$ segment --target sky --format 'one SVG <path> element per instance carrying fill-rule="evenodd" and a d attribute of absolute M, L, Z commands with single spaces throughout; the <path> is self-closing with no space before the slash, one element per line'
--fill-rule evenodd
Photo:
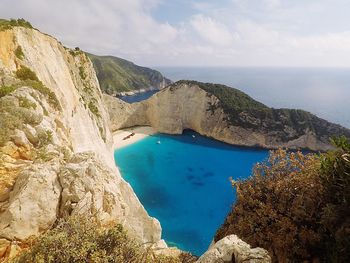
<path fill-rule="evenodd" d="M 79 47 L 85 51 L 101 55 L 112 55 L 121 57 L 146 66 L 230 66 L 247 67 L 251 66 L 268 67 L 350 67 L 350 0 L 173 0 L 0 0 L 0 18 L 25 18 L 41 31 L 54 36 L 68 47 Z"/>

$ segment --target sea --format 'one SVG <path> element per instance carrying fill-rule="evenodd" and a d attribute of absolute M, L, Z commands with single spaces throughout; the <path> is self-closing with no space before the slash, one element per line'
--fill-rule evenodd
<path fill-rule="evenodd" d="M 253 165 L 257 162 L 263 161 L 268 155 L 267 150 L 232 146 L 200 135 L 192 131 L 184 131 L 183 135 L 173 135 L 157 134 L 146 138 L 128 146 L 118 149 L 115 153 L 115 160 L 123 177 L 132 187 L 143 205 L 150 215 L 158 219 L 162 227 L 162 237 L 169 246 L 175 246 L 183 250 L 188 251 L 195 255 L 200 255 L 207 250 L 217 230 L 223 222 L 236 198 L 236 194 L 230 182 L 230 177 L 235 180 L 244 179 L 250 176 Z"/>
<path fill-rule="evenodd" d="M 124 179 L 130 183 L 142 203 L 150 215 L 157 218 L 161 223 L 163 232 L 162 236 L 169 246 L 175 246 L 200 256 L 208 247 L 212 241 L 215 233 L 224 220 L 236 200 L 236 194 L 229 181 L 230 176 L 235 180 L 248 178 L 251 174 L 254 164 L 265 160 L 268 155 L 267 150 L 232 146 L 202 136 L 192 131 L 185 131 L 183 135 L 171 135 L 157 134 L 146 138 L 134 144 L 118 149 L 115 153 L 115 159 Z M 297 108 L 309 111 L 324 119 L 350 128 L 350 69 L 302 68 L 205 68 L 159 67 L 158 70 L 165 76 L 174 81 L 185 79 L 224 84 L 242 90 L 253 98 L 271 107 L 278 108 Z M 143 100 L 153 95 L 154 91 L 122 98 L 132 103 Z"/>

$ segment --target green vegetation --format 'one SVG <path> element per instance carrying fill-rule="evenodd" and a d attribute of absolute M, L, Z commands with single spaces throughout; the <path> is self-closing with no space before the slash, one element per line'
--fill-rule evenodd
<path fill-rule="evenodd" d="M 48 101 L 56 110 L 60 110 L 61 108 L 60 104 L 54 92 L 53 92 L 48 88 L 40 81 L 35 73 L 30 69 L 24 66 L 23 66 L 15 72 L 16 75 L 18 79 L 23 80 L 15 86 L 17 87 L 22 86 L 29 86 L 38 91 L 42 94 L 47 97 Z"/>
<path fill-rule="evenodd" d="M 33 102 L 28 99 L 29 98 L 23 97 L 18 97 L 19 102 L 19 106 L 24 108 L 31 109 L 36 109 L 37 105 Z"/>
<path fill-rule="evenodd" d="M 146 88 L 153 87 L 160 88 L 164 81 L 166 85 L 170 84 L 170 80 L 163 77 L 160 72 L 144 67 L 138 66 L 126 60 L 115 57 L 109 56 L 98 56 L 91 54 L 87 54 L 90 58 L 93 63 L 102 90 L 108 94 L 114 94 L 118 92 L 127 91 L 131 91 Z"/>
<path fill-rule="evenodd" d="M 190 263 L 196 261 L 192 256 L 185 254 L 181 255 L 179 258 L 159 256 L 154 255 L 151 251 L 145 248 L 129 237 L 121 225 L 117 224 L 102 227 L 92 219 L 73 217 L 66 221 L 60 220 L 55 228 L 45 233 L 35 240 L 29 241 L 31 247 L 18 256 L 13 262 L 21 263 L 32 262 L 43 262 L 47 263 L 54 262 L 64 263 L 77 262 L 117 262 L 140 263 Z"/>
<path fill-rule="evenodd" d="M 102 117 L 100 115 L 100 113 L 98 108 L 93 101 L 90 101 L 88 105 L 89 110 L 96 116 L 98 117 Z"/>
<path fill-rule="evenodd" d="M 31 24 L 27 21 L 22 18 L 20 19 L 9 19 L 11 20 L 0 19 L 0 31 L 2 31 L 10 29 L 17 26 L 22 27 L 29 28 L 33 28 Z"/>
<path fill-rule="evenodd" d="M 350 131 L 338 125 L 333 124 L 321 119 L 310 113 L 302 110 L 292 109 L 276 109 L 270 108 L 259 102 L 253 99 L 246 94 L 236 89 L 223 85 L 197 82 L 195 81 L 180 81 L 173 84 L 171 87 L 176 87 L 181 84 L 196 85 L 202 89 L 218 98 L 220 102 L 216 105 L 208 105 L 208 111 L 214 112 L 219 107 L 223 109 L 227 116 L 226 122 L 230 125 L 237 126 L 255 131 L 266 133 L 273 133 L 275 138 L 277 138 L 284 142 L 296 139 L 308 132 L 314 132 L 321 141 L 328 143 L 330 135 L 337 136 L 345 135 L 350 139 Z M 286 127 L 291 128 L 294 132 L 285 133 Z"/>
<path fill-rule="evenodd" d="M 230 234 L 235 234 L 253 246 L 259 246 L 267 249 L 275 262 L 349 262 L 350 256 L 350 143 L 345 137 L 332 140 L 339 149 L 321 155 L 296 153 L 288 153 L 283 150 L 271 152 L 269 159 L 264 163 L 256 165 L 253 171 L 253 176 L 248 180 L 236 182 L 232 181 L 233 186 L 236 186 L 238 200 L 222 226 L 215 235 L 216 241 Z"/>
<path fill-rule="evenodd" d="M 39 80 L 35 73 L 30 69 L 27 67 L 23 66 L 15 72 L 17 78 L 24 81 L 27 80 L 39 81 Z"/>
<path fill-rule="evenodd" d="M 0 146 L 3 146 L 7 142 L 8 142 L 15 129 L 22 129 L 24 124 L 28 124 L 35 125 L 39 124 L 42 120 L 41 117 L 35 114 L 30 110 L 24 107 L 18 107 L 15 102 L 15 100 L 11 99 L 6 100 L 2 97 L 0 105 Z"/>
<path fill-rule="evenodd" d="M 79 68 L 79 74 L 82 80 L 85 80 L 86 76 L 84 70 L 84 69 L 81 65 Z"/>
<path fill-rule="evenodd" d="M 25 57 L 22 49 L 21 46 L 18 46 L 14 52 L 16 57 L 21 60 L 25 58 L 23 57 Z"/>
<path fill-rule="evenodd" d="M 13 92 L 16 88 L 17 87 L 9 86 L 0 86 L 0 98 L 5 96 Z"/>

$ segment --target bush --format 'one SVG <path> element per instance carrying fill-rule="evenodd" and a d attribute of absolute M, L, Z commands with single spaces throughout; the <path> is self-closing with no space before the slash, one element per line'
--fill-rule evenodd
<path fill-rule="evenodd" d="M 313 261 L 336 262 L 350 262 L 350 215 L 349 211 L 350 191 L 350 147 L 345 137 L 334 141 L 340 149 L 319 156 L 314 154 L 291 153 L 281 150 L 271 152 L 268 161 L 255 166 L 252 177 L 246 181 L 232 182 L 237 188 L 237 202 L 221 227 L 216 233 L 215 240 L 218 240 L 230 234 L 236 234 L 253 246 L 259 246 L 268 250 L 274 262 L 309 262 Z"/>
<path fill-rule="evenodd" d="M 16 85 L 19 86 L 25 86 L 25 85 L 29 86 L 38 91 L 42 94 L 47 97 L 48 101 L 56 110 L 60 110 L 61 108 L 60 104 L 54 92 L 53 92 L 48 88 L 40 81 L 35 73 L 30 69 L 24 66 L 23 66 L 15 72 L 16 75 L 18 79 L 22 80 L 23 81 Z"/>
<path fill-rule="evenodd" d="M 346 137 L 332 138 L 333 144 L 338 147 L 338 150 L 329 152 L 321 156 L 322 163 L 321 176 L 321 181 L 325 189 L 325 198 L 327 203 L 322 212 L 321 221 L 323 228 L 324 239 L 326 242 L 327 251 L 326 258 L 327 262 L 350 262 L 350 177 L 350 143 Z"/>
<path fill-rule="evenodd" d="M 17 26 L 28 28 L 33 28 L 31 24 L 27 21 L 22 18 L 20 19 L 9 19 L 11 20 L 0 19 L 0 31 L 6 30 L 11 28 Z"/>
<path fill-rule="evenodd" d="M 165 257 L 159 257 L 154 255 L 148 250 L 129 237 L 121 225 L 117 224 L 108 226 L 108 228 L 103 228 L 92 219 L 73 217 L 66 221 L 61 220 L 54 229 L 48 231 L 35 240 L 29 241 L 30 245 L 30 249 L 19 255 L 14 261 L 19 263 L 32 262 L 57 262 L 62 263 L 67 262 L 118 262 L 141 263 L 162 262 L 167 263 L 194 262 L 192 261 L 181 261 L 177 258 Z"/>
<path fill-rule="evenodd" d="M 22 49 L 21 46 L 18 46 L 14 52 L 16 57 L 21 60 L 24 58 L 24 54 Z"/>
<path fill-rule="evenodd" d="M 29 98 L 23 97 L 18 97 L 19 102 L 19 106 L 27 109 L 36 109 L 37 105 L 33 102 L 28 99 Z"/>
<path fill-rule="evenodd" d="M 82 80 L 85 80 L 86 76 L 84 70 L 84 69 L 81 65 L 79 68 L 79 74 Z"/>
<path fill-rule="evenodd" d="M 0 146 L 3 146 L 6 142 L 10 140 L 11 134 L 12 136 L 15 129 L 22 129 L 23 124 L 28 124 L 35 125 L 39 124 L 42 120 L 40 116 L 35 114 L 30 110 L 26 108 L 15 106 L 14 104 L 1 101 L 0 106 Z"/>
<path fill-rule="evenodd" d="M 15 73 L 17 78 L 24 81 L 27 80 L 39 81 L 39 80 L 35 73 L 30 69 L 28 67 L 22 66 L 21 68 L 16 71 L 16 73 Z"/>
<path fill-rule="evenodd" d="M 98 108 L 93 101 L 90 101 L 88 105 L 89 110 L 97 117 L 101 117 L 100 112 L 99 114 L 99 110 Z"/>
<path fill-rule="evenodd" d="M 15 90 L 16 90 L 16 87 L 12 86 L 1 86 L 0 89 L 0 98 L 5 96 L 11 93 Z"/>

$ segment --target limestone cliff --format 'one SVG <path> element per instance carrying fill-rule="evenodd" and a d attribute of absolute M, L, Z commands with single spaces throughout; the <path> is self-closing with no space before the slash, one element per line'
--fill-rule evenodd
<path fill-rule="evenodd" d="M 190 81 L 180 81 L 157 93 L 147 100 L 139 103 L 129 104 L 104 94 L 104 99 L 109 110 L 111 121 L 112 130 L 141 125 L 149 125 L 161 133 L 180 134 L 185 129 L 192 129 L 203 135 L 232 144 L 245 146 L 270 148 L 287 147 L 292 149 L 299 148 L 305 148 L 317 151 L 330 149 L 329 136 L 334 136 L 344 135 L 350 138 L 350 130 L 335 124 L 330 123 L 302 110 L 272 109 L 254 100 L 244 93 L 234 89 L 220 85 L 208 84 Z"/>
<path fill-rule="evenodd" d="M 143 242 L 157 243 L 160 239 L 161 231 L 159 222 L 148 215 L 131 188 L 122 178 L 114 163 L 112 143 L 108 115 L 102 101 L 102 94 L 91 62 L 83 52 L 68 49 L 61 45 L 57 40 L 34 29 L 19 26 L 0 28 L 0 198 L 0 253 L 15 240 L 20 241 L 37 234 L 51 227 L 58 218 L 73 214 L 81 214 L 95 217 L 102 222 L 116 220 L 123 224 L 130 233 Z"/>

